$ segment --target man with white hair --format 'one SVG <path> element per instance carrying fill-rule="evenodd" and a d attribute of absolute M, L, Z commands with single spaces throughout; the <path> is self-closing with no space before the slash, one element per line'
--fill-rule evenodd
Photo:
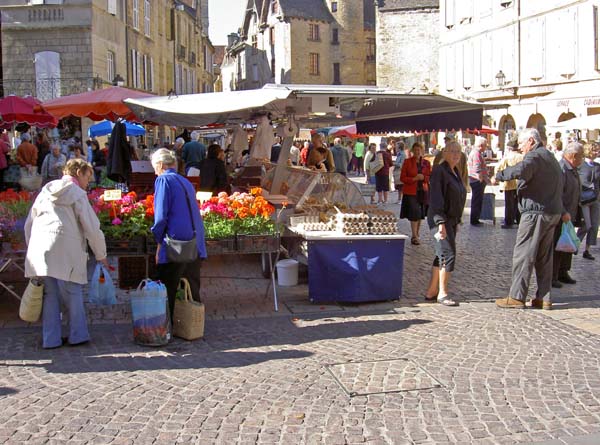
<path fill-rule="evenodd" d="M 564 150 L 562 159 L 559 162 L 562 172 L 564 185 L 561 194 L 563 207 L 564 207 L 562 221 L 566 222 L 577 217 L 581 191 L 581 186 L 578 168 L 584 160 L 583 147 L 579 142 L 570 142 Z M 561 283 L 570 284 L 575 284 L 577 281 L 570 277 L 568 272 L 571 268 L 572 257 L 572 253 L 561 252 L 555 251 L 553 261 L 553 275 L 552 286 L 558 288 L 563 287 Z M 557 242 L 560 236 L 562 226 L 560 223 L 555 230 L 554 242 Z"/>
<path fill-rule="evenodd" d="M 199 142 L 200 136 L 200 132 L 194 130 L 191 134 L 191 141 L 187 143 L 183 147 L 183 151 L 182 158 L 185 163 L 185 170 L 186 174 L 191 167 L 196 167 L 194 168 L 200 169 L 200 163 L 206 158 L 207 150 L 205 145 Z"/>
<path fill-rule="evenodd" d="M 486 185 L 490 182 L 487 168 L 483 154 L 487 146 L 487 141 L 484 137 L 476 136 L 474 146 L 469 155 L 467 163 L 468 167 L 469 183 L 472 191 L 471 202 L 470 225 L 481 225 L 480 218 L 483 202 L 483 197 Z"/>
<path fill-rule="evenodd" d="M 334 162 L 335 168 L 335 172 L 347 176 L 347 168 L 350 161 L 350 157 L 347 149 L 344 148 L 341 144 L 341 139 L 337 136 L 334 140 L 334 145 L 330 150 L 332 154 Z"/>
<path fill-rule="evenodd" d="M 568 221 L 569 215 L 565 213 L 561 197 L 563 192 L 563 177 L 561 168 L 552 153 L 546 149 L 537 130 L 529 127 L 521 132 L 518 139 L 519 148 L 524 156 L 523 161 L 498 172 L 495 177 L 499 181 L 507 181 L 518 178 L 517 195 L 521 217 L 514 249 L 512 263 L 512 283 L 508 296 L 496 300 L 496 305 L 501 308 L 525 308 L 531 274 L 535 268 L 537 283 L 537 294 L 530 304 L 533 309 L 551 309 L 552 305 L 550 295 L 552 280 L 554 241 L 554 231 L 561 218 Z"/>

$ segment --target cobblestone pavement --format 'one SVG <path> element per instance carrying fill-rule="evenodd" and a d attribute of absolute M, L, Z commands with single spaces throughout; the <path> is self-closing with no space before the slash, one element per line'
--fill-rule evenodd
<path fill-rule="evenodd" d="M 281 311 L 274 313 L 271 293 L 266 298 L 267 281 L 259 278 L 260 268 L 252 258 L 224 258 L 211 260 L 204 269 L 203 293 L 208 315 L 205 339 L 191 343 L 178 340 L 164 348 L 144 348 L 133 344 L 126 302 L 113 308 L 90 307 L 93 342 L 85 346 L 48 351 L 41 349 L 39 327 L 26 327 L 16 320 L 4 319 L 0 335 L 0 443 L 113 444 L 235 443 L 328 444 L 412 444 L 429 443 L 488 444 L 538 443 L 546 445 L 600 443 L 600 301 L 598 289 L 600 249 L 591 249 L 599 257 L 596 262 L 574 257 L 572 276 L 579 281 L 554 292 L 555 311 L 495 309 L 492 299 L 506 294 L 510 281 L 510 261 L 516 230 L 503 230 L 490 224 L 479 227 L 464 226 L 459 235 L 459 257 L 450 292 L 462 302 L 458 309 L 422 302 L 433 252 L 424 226 L 421 246 L 406 245 L 403 296 L 397 301 L 358 305 L 310 305 L 306 285 L 280 289 Z M 219 278 L 224 263 L 242 279 Z"/>

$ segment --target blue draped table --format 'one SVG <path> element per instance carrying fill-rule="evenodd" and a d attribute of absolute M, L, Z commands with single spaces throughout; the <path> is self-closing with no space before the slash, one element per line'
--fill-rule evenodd
<path fill-rule="evenodd" d="M 309 297 L 312 302 L 337 302 L 356 303 L 399 299 L 402 294 L 404 249 L 407 237 L 403 235 L 369 235 L 345 236 L 330 232 L 296 232 L 307 241 L 308 253 L 307 257 L 308 261 Z"/>

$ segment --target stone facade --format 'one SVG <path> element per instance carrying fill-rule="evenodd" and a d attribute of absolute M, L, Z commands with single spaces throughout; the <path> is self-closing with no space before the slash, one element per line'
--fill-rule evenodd
<path fill-rule="evenodd" d="M 300 0 L 295 2 L 288 0 L 249 0 L 240 35 L 228 47 L 222 71 L 224 89 L 242 89 L 259 88 L 266 83 L 301 84 L 336 84 L 375 85 L 375 52 L 374 6 L 371 0 L 354 1 Z"/>
<path fill-rule="evenodd" d="M 124 81 L 124 86 L 165 95 L 172 90 L 179 94 L 212 91 L 214 82 L 212 57 L 214 49 L 202 27 L 207 14 L 193 8 L 196 3 L 191 0 L 114 0 L 67 0 L 57 5 L 32 5 L 24 1 L 0 0 L 3 19 L 2 33 L 3 79 L 5 94 L 32 94 L 44 99 L 71 94 L 111 85 L 117 73 Z M 44 73 L 46 86 L 42 92 L 39 67 L 36 80 L 36 63 L 44 64 L 56 57 L 53 76 Z M 41 52 L 50 52 L 50 59 L 40 58 Z"/>
<path fill-rule="evenodd" d="M 433 7 L 427 2 L 416 2 L 412 7 L 394 8 L 384 8 L 385 4 L 391 2 L 380 2 L 377 12 L 376 38 L 377 56 L 377 85 L 394 89 L 403 92 L 424 93 L 437 92 L 439 88 L 439 8 Z"/>

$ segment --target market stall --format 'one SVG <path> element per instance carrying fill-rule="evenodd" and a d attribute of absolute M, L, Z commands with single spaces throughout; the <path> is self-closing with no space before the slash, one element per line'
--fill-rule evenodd
<path fill-rule="evenodd" d="M 140 119 L 167 125 L 202 126 L 227 125 L 239 131 L 239 123 L 256 122 L 258 134 L 265 127 L 283 137 L 278 163 L 274 166 L 261 161 L 271 152 L 268 136 L 260 147 L 255 143 L 249 155 L 257 161 L 252 181 L 256 181 L 260 171 L 262 188 L 274 195 L 284 195 L 289 205 L 283 220 L 289 233 L 298 239 L 299 248 L 290 250 L 290 254 L 304 260 L 309 266 L 309 297 L 314 301 L 373 301 L 399 298 L 402 292 L 402 271 L 405 236 L 398 233 L 396 216 L 372 206 L 366 206 L 358 187 L 342 175 L 321 173 L 288 166 L 287 162 L 294 137 L 298 134 L 299 123 L 313 127 L 352 125 L 356 121 L 358 133 L 388 132 L 441 129 L 481 128 L 482 106 L 435 95 L 410 95 L 375 87 L 357 86 L 267 85 L 259 90 L 240 91 L 124 100 Z M 380 101 L 385 102 L 384 111 L 397 113 L 384 131 L 376 129 L 377 114 L 372 112 Z M 361 116 L 370 123 L 360 127 L 356 119 L 366 107 L 369 114 Z"/>

